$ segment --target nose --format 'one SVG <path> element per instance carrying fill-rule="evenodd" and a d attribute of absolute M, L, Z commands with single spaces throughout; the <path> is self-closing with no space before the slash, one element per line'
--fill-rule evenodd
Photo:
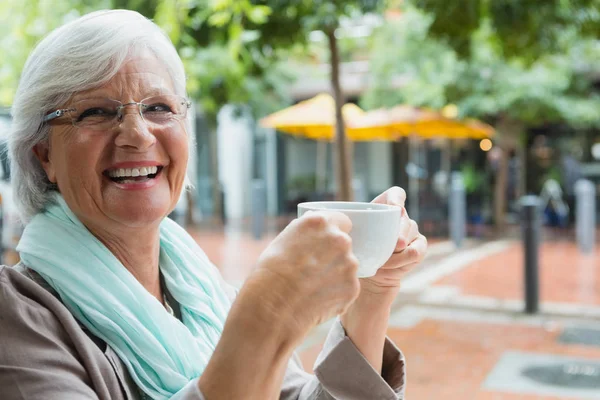
<path fill-rule="evenodd" d="M 130 148 L 136 150 L 145 150 L 152 146 L 156 142 L 156 138 L 149 129 L 148 125 L 141 116 L 137 107 L 130 107 L 122 109 L 122 117 L 120 122 L 117 127 L 117 135 L 115 139 L 115 144 L 120 147 Z"/>

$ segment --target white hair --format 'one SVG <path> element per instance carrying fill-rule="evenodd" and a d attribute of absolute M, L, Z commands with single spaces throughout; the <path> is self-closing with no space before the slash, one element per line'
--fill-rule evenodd
<path fill-rule="evenodd" d="M 34 146 L 47 140 L 51 128 L 42 121 L 47 113 L 60 107 L 78 92 L 104 85 L 114 77 L 133 51 L 147 48 L 164 64 L 172 80 L 176 94 L 185 96 L 185 74 L 183 64 L 170 40 L 158 26 L 137 12 L 125 10 L 110 10 L 93 12 L 60 27 L 52 32 L 39 43 L 27 59 L 14 100 L 11 112 L 13 118 L 11 130 L 8 140 L 8 149 L 11 162 L 11 175 L 15 201 L 23 221 L 27 222 L 36 214 L 42 211 L 56 189 L 56 185 L 50 183 L 45 172 L 33 151 Z"/>

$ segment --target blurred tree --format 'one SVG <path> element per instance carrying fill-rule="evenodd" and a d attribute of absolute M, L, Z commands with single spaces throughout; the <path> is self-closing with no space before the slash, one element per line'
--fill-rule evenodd
<path fill-rule="evenodd" d="M 377 0 L 266 0 L 255 2 L 268 6 L 272 12 L 263 24 L 250 23 L 248 29 L 255 30 L 259 33 L 258 41 L 263 49 L 269 49 L 288 48 L 294 45 L 307 43 L 310 35 L 319 32 L 327 38 L 329 50 L 331 72 L 330 76 L 332 92 L 335 102 L 336 126 L 336 157 L 337 197 L 342 200 L 351 200 L 353 195 L 352 188 L 352 159 L 350 155 L 349 143 L 345 134 L 345 128 L 341 110 L 345 100 L 340 85 L 340 54 L 338 41 L 340 22 L 341 18 L 356 18 L 366 14 L 381 11 L 385 3 Z"/>
<path fill-rule="evenodd" d="M 424 13 L 407 5 L 401 19 L 387 24 L 376 33 L 371 59 L 374 84 L 362 101 L 368 107 L 386 106 L 406 102 L 419 106 L 440 108 L 449 103 L 457 104 L 461 116 L 480 117 L 494 123 L 497 130 L 496 146 L 502 149 L 496 181 L 494 200 L 494 219 L 500 227 L 504 218 L 507 171 L 506 151 L 511 148 L 522 148 L 522 137 L 527 127 L 556 122 L 564 122 L 577 127 L 600 124 L 600 115 L 596 112 L 600 106 L 600 99 L 593 93 L 591 77 L 588 73 L 600 55 L 600 49 L 596 40 L 587 38 L 580 32 L 553 30 L 547 34 L 560 39 L 561 47 L 555 43 L 546 47 L 536 45 L 532 52 L 520 56 L 513 37 L 502 38 L 494 29 L 494 21 L 486 17 L 471 22 L 474 6 L 469 2 L 464 2 L 464 30 L 469 30 L 468 49 L 464 48 L 463 37 L 457 32 L 459 24 L 445 20 L 453 15 L 454 5 L 449 4 L 446 13 L 427 2 L 416 2 L 426 4 L 441 14 Z M 447 35 L 432 36 L 432 30 L 439 29 L 440 20 L 449 24 Z M 401 76 L 404 83 L 400 88 L 390 88 L 389 82 Z M 523 44 L 532 35 L 541 33 L 522 31 L 514 34 L 523 36 Z M 393 37 L 396 41 L 395 47 L 389 46 Z"/>
<path fill-rule="evenodd" d="M 371 81 L 368 89 L 361 98 L 361 105 L 366 108 L 391 107 L 403 103 L 440 109 L 450 102 L 446 92 L 448 87 L 458 80 L 468 63 L 459 59 L 455 51 L 443 42 L 429 37 L 429 29 L 433 20 L 431 16 L 419 11 L 412 7 L 404 8 L 401 17 L 390 20 L 375 30 L 372 36 L 372 43 L 370 61 Z"/>
<path fill-rule="evenodd" d="M 434 36 L 446 40 L 462 56 L 468 56 L 473 50 L 472 41 L 474 32 L 478 30 L 485 21 L 493 35 L 497 46 L 508 60 L 513 57 L 532 62 L 547 54 L 559 52 L 567 48 L 573 36 L 579 36 L 595 38 L 600 37 L 600 0 L 556 0 L 534 1 L 508 0 L 465 0 L 454 2 L 442 2 L 435 0 L 409 0 L 434 18 L 429 31 Z"/>
<path fill-rule="evenodd" d="M 110 6 L 110 0 L 93 1 L 89 0 L 73 0 L 56 2 L 52 1 L 23 0 L 18 2 L 4 1 L 0 3 L 0 53 L 2 57 L 0 67 L 0 105 L 9 106 L 16 91 L 21 71 L 29 54 L 37 42 L 46 34 L 53 29 L 65 23 L 78 17 L 83 13 Z"/>

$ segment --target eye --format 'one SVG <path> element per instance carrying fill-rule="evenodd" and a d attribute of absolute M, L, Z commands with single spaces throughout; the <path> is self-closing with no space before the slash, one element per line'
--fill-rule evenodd
<path fill-rule="evenodd" d="M 172 112 L 172 108 L 167 105 L 163 103 L 157 103 L 149 105 L 145 105 L 144 110 L 144 112 L 157 113 L 168 113 Z"/>
<path fill-rule="evenodd" d="M 80 114 L 77 119 L 78 122 L 83 120 L 89 117 L 101 117 L 105 118 L 114 116 L 116 113 L 112 110 L 104 108 L 96 107 L 95 108 L 91 108 L 87 109 Z"/>

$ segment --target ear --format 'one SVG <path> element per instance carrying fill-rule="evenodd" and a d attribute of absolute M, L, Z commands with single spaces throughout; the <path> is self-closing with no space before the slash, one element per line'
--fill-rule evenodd
<path fill-rule="evenodd" d="M 56 176 L 54 167 L 52 162 L 50 159 L 50 151 L 49 144 L 46 142 L 36 144 L 33 148 L 33 151 L 36 156 L 40 162 L 47 175 L 48 179 L 51 183 L 56 183 Z"/>

